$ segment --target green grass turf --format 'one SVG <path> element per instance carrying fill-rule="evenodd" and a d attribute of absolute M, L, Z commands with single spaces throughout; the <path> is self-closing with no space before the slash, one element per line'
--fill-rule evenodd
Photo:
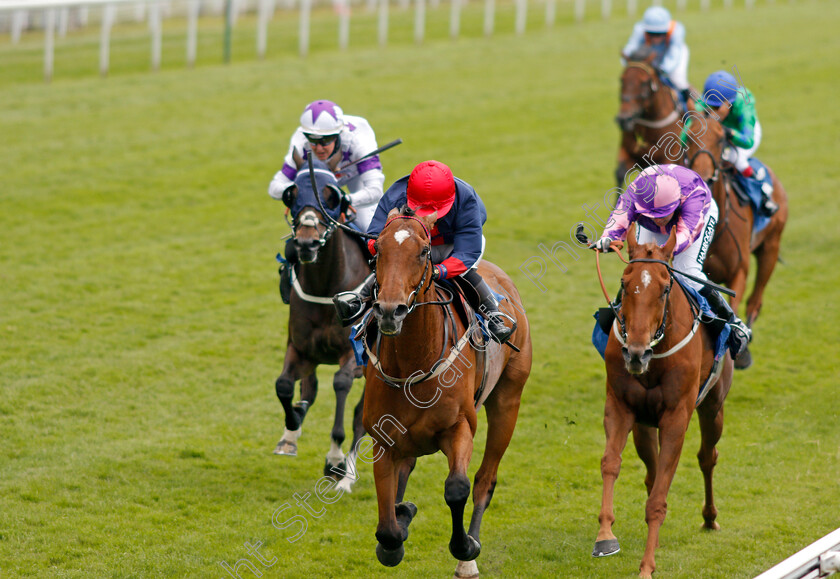
<path fill-rule="evenodd" d="M 272 456 L 283 422 L 272 384 L 281 368 L 287 311 L 277 296 L 275 254 L 286 231 L 280 204 L 265 195 L 304 103 L 321 97 L 338 101 L 348 113 L 369 117 L 382 144 L 400 136 L 406 143 L 382 156 L 389 184 L 424 158 L 440 158 L 477 189 L 489 208 L 487 257 L 512 273 L 531 319 L 535 357 L 514 439 L 502 465 L 494 500 L 484 520 L 479 566 L 484 577 L 634 577 L 645 540 L 643 468 L 630 447 L 617 485 L 615 530 L 623 552 L 605 560 L 591 559 L 600 499 L 604 368 L 589 341 L 593 311 L 602 301 L 590 253 L 546 273 L 543 293 L 517 269 L 539 249 L 561 239 L 610 186 L 617 140 L 618 52 L 633 22 L 623 14 L 606 23 L 590 12 L 586 24 L 544 30 L 533 4 L 528 34 L 480 38 L 480 5 L 464 13 L 464 38 L 449 42 L 443 5 L 423 47 L 412 45 L 410 14 L 392 13 L 392 41 L 385 50 L 353 36 L 350 50 L 341 54 L 324 38 L 303 61 L 274 45 L 266 61 L 254 61 L 250 39 L 235 47 L 235 64 L 223 67 L 206 54 L 193 71 L 164 54 L 164 70 L 149 74 L 147 36 L 115 42 L 110 79 L 96 77 L 97 33 L 59 42 L 55 81 L 41 83 L 40 43 L 31 36 L 15 47 L 0 39 L 0 199 L 0 377 L 0 577 L 226 577 L 218 562 L 247 558 L 244 542 L 262 541 L 268 577 L 443 577 L 455 568 L 447 549 L 449 517 L 442 495 L 447 463 L 441 454 L 420 460 L 406 495 L 420 507 L 399 569 L 384 569 L 374 559 L 376 506 L 371 467 L 365 465 L 354 491 L 309 520 L 307 532 L 293 545 L 270 523 L 274 511 L 301 493 L 311 492 L 323 465 L 332 413 L 331 368 L 320 369 L 321 395 L 308 416 L 298 459 Z M 838 153 L 839 5 L 830 1 L 759 2 L 756 8 L 685 12 L 692 52 L 691 79 L 698 87 L 710 71 L 735 64 L 756 96 L 765 136 L 759 156 L 775 169 L 790 193 L 791 216 L 783 243 L 784 262 L 771 281 L 753 347 L 755 367 L 735 375 L 715 479 L 721 532 L 700 532 L 703 486 L 695 456 L 700 440 L 693 420 L 673 486 L 657 559 L 659 578 L 750 578 L 838 526 L 840 451 L 837 339 Z M 353 26 L 373 35 L 376 22 L 361 11 Z M 618 260 L 607 260 L 606 276 L 616 281 Z M 471 472 L 482 455 L 482 425 Z"/>

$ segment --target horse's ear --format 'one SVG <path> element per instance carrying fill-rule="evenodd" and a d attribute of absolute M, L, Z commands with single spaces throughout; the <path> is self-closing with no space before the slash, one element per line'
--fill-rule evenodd
<path fill-rule="evenodd" d="M 436 221 L 437 221 L 438 215 L 437 210 L 435 212 L 429 215 L 419 218 L 424 224 L 429 231 L 431 231 Z"/>
<path fill-rule="evenodd" d="M 341 200 L 340 194 L 334 187 L 330 186 L 325 186 L 322 192 L 322 198 L 324 202 L 326 208 L 330 210 L 337 208 Z"/>
<path fill-rule="evenodd" d="M 675 225 L 671 230 L 669 237 L 667 241 L 663 247 L 664 256 L 666 261 L 670 261 L 672 257 L 674 249 L 676 245 L 676 236 L 677 228 Z"/>
<path fill-rule="evenodd" d="M 386 221 L 387 221 L 399 215 L 400 215 L 400 211 L 398 208 L 394 208 L 388 213 L 387 217 Z"/>
<path fill-rule="evenodd" d="M 637 226 L 635 222 L 630 224 L 630 225 L 627 231 L 626 238 L 628 251 L 628 255 L 631 259 L 635 252 L 637 247 L 636 236 L 636 228 Z"/>
<path fill-rule="evenodd" d="M 296 147 L 293 147 L 292 154 L 293 161 L 297 169 L 300 169 L 303 165 L 304 162 L 302 156 L 298 151 Z"/>

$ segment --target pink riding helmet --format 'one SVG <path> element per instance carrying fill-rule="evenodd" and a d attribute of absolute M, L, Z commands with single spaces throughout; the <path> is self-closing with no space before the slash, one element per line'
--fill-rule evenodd
<path fill-rule="evenodd" d="M 657 166 L 645 168 L 630 186 L 630 191 L 633 197 L 635 208 L 637 212 L 651 218 L 657 218 L 664 217 L 674 212 L 680 206 L 681 190 L 679 183 L 674 177 L 662 173 Z"/>

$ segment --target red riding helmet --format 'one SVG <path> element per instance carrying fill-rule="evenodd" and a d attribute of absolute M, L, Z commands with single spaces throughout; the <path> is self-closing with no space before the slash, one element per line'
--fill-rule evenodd
<path fill-rule="evenodd" d="M 433 160 L 429 160 L 417 165 L 409 176 L 407 187 L 407 202 L 409 207 L 414 210 L 417 216 L 422 217 L 437 212 L 439 219 L 447 214 L 455 201 L 456 189 L 454 179 L 450 168 L 443 163 Z"/>

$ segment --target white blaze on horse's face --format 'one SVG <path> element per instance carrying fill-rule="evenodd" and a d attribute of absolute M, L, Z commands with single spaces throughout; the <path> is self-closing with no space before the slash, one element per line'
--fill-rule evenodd
<path fill-rule="evenodd" d="M 411 234 L 409 230 L 399 230 L 395 232 L 394 237 L 397 243 L 401 245 Z"/>
<path fill-rule="evenodd" d="M 643 270 L 641 274 L 641 277 L 643 285 L 645 289 L 648 287 L 651 282 L 651 277 L 648 271 L 647 270 Z"/>

